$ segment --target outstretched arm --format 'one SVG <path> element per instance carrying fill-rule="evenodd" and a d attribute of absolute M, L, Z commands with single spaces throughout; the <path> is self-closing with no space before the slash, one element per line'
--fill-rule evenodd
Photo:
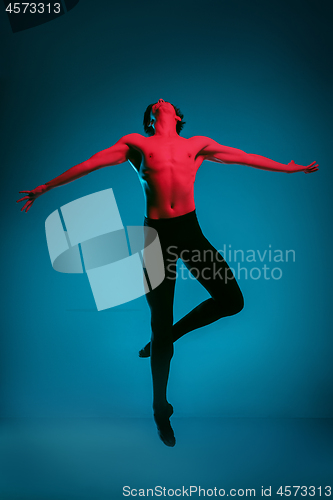
<path fill-rule="evenodd" d="M 293 173 L 302 171 L 306 173 L 311 173 L 318 170 L 318 164 L 314 162 L 307 166 L 297 165 L 293 160 L 287 164 L 280 163 L 259 155 L 245 153 L 244 151 L 237 149 L 221 145 L 212 139 L 201 137 L 203 146 L 198 155 L 204 156 L 204 159 L 216 162 L 230 164 L 237 164 L 250 166 L 256 168 L 273 171 L 289 173 Z"/>
<path fill-rule="evenodd" d="M 74 166 L 57 177 L 43 185 L 41 185 L 30 191 L 20 191 L 20 193 L 26 193 L 28 195 L 16 201 L 18 202 L 27 200 L 21 209 L 21 211 L 28 211 L 37 197 L 54 188 L 66 184 L 86 175 L 100 168 L 120 164 L 127 160 L 130 147 L 131 138 L 137 134 L 130 134 L 123 137 L 111 147 L 97 153 L 87 160 Z"/>

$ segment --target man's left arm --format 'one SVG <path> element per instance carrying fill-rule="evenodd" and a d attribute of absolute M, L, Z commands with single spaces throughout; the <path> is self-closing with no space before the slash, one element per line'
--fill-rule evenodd
<path fill-rule="evenodd" d="M 249 166 L 265 170 L 289 173 L 301 172 L 310 173 L 314 172 L 318 170 L 318 165 L 315 161 L 306 166 L 299 165 L 292 161 L 287 164 L 280 163 L 260 155 L 246 153 L 243 151 L 235 148 L 224 146 L 211 139 L 202 137 L 200 138 L 203 146 L 198 154 L 204 156 L 205 160 L 228 164 L 236 164 Z"/>

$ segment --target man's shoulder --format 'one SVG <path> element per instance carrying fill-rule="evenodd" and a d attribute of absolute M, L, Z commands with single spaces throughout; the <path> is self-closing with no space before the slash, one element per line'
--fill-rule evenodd
<path fill-rule="evenodd" d="M 193 136 L 188 140 L 199 141 L 212 141 L 212 139 L 206 136 L 196 135 L 197 136 Z"/>
<path fill-rule="evenodd" d="M 123 136 L 120 140 L 123 141 L 140 140 L 146 139 L 146 137 L 138 133 L 131 133 Z"/>
<path fill-rule="evenodd" d="M 118 143 L 123 144 L 130 148 L 139 149 L 143 146 L 143 144 L 147 139 L 148 138 L 138 133 L 131 133 L 123 136 L 119 139 Z"/>
<path fill-rule="evenodd" d="M 196 146 L 200 149 L 204 148 L 211 144 L 214 141 L 210 138 L 205 136 L 201 136 L 197 135 L 198 136 L 193 136 L 188 140 L 191 141 Z"/>

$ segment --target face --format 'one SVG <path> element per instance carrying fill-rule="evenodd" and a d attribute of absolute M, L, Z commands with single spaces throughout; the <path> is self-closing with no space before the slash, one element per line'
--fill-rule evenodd
<path fill-rule="evenodd" d="M 164 99 L 159 99 L 158 102 L 153 105 L 151 111 L 151 121 L 154 122 L 160 111 L 159 112 L 160 109 L 167 113 L 171 113 L 175 116 L 176 120 L 182 120 L 176 114 L 176 112 L 172 104 L 163 100 Z"/>
<path fill-rule="evenodd" d="M 155 103 L 152 107 L 152 113 L 155 114 L 158 109 L 162 107 L 164 108 L 162 109 L 170 109 L 172 108 L 174 110 L 173 106 L 168 102 L 164 101 L 163 99 L 159 99 L 157 103 Z"/>

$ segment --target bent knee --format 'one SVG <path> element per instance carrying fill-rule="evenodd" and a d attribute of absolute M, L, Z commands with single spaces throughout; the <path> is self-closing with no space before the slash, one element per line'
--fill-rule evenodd
<path fill-rule="evenodd" d="M 235 312 L 232 314 L 236 314 L 242 311 L 244 307 L 244 297 L 242 293 L 240 291 L 240 294 L 236 302 L 235 303 Z"/>
<path fill-rule="evenodd" d="M 233 297 L 226 300 L 225 297 L 223 300 L 219 300 L 221 312 L 224 314 L 222 315 L 231 316 L 237 314 L 243 310 L 244 306 L 244 298 L 242 292 L 239 292 L 236 297 Z"/>

